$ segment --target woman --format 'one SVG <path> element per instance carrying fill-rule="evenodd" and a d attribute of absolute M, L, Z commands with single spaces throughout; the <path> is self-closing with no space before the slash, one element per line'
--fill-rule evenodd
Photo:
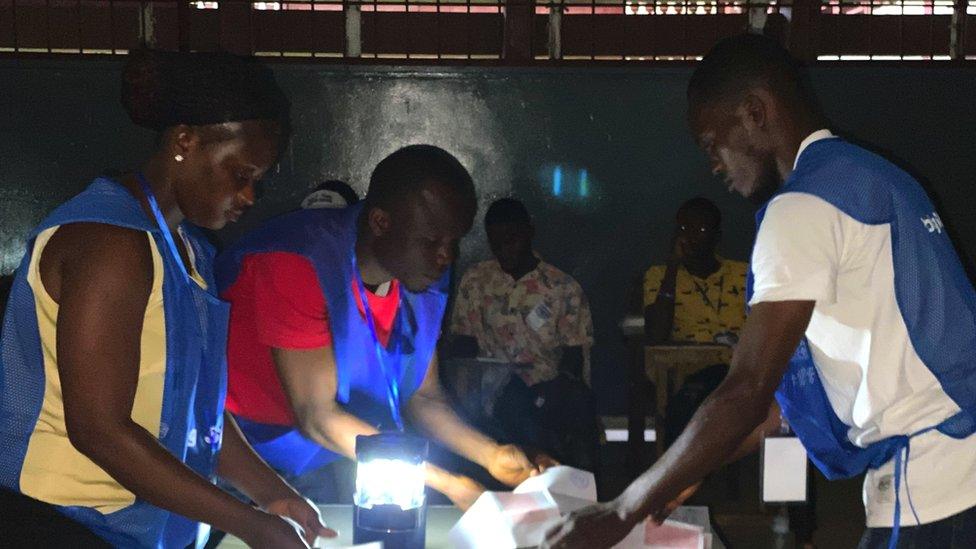
<path fill-rule="evenodd" d="M 88 189 L 54 211 L 33 233 L 14 283 L 3 330 L 0 369 L 0 481 L 5 516 L 18 516 L 17 530 L 3 537 L 28 543 L 125 546 L 181 548 L 202 539 L 200 522 L 231 532 L 254 547 L 305 547 L 295 528 L 276 515 L 288 516 L 304 528 L 306 540 L 336 534 L 322 526 L 316 510 L 280 479 L 252 451 L 223 411 L 226 376 L 224 358 L 228 305 L 216 299 L 211 267 L 213 251 L 194 226 L 216 230 L 237 219 L 254 201 L 254 188 L 287 142 L 289 104 L 266 67 L 226 54 L 182 54 L 139 52 L 132 55 L 123 73 L 123 103 L 135 123 L 159 131 L 158 148 L 137 172 L 114 180 L 96 179 Z M 216 488 L 211 481 L 219 473 L 264 509 L 253 509 Z"/>

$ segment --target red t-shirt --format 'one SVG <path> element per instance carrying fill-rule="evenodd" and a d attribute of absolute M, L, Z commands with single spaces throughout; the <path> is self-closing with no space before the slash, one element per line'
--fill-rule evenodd
<path fill-rule="evenodd" d="M 227 409 L 232 413 L 257 422 L 282 425 L 295 425 L 294 417 L 272 358 L 271 349 L 311 349 L 333 345 L 325 299 L 313 266 L 309 260 L 297 254 L 282 252 L 252 254 L 244 258 L 238 278 L 221 296 L 231 303 L 227 358 L 229 371 Z M 387 345 L 399 301 L 399 283 L 394 279 L 386 296 L 378 297 L 367 290 L 367 297 L 381 344 Z M 353 284 L 351 288 L 361 315 L 364 315 L 361 299 Z"/>

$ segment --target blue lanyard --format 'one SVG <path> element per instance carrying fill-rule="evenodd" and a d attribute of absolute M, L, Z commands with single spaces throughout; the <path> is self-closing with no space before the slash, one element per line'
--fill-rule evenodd
<path fill-rule="evenodd" d="M 180 269 L 186 282 L 190 284 L 190 278 L 174 240 L 173 236 L 166 223 L 155 196 L 143 174 L 138 171 L 135 175 L 148 202 L 151 210 L 162 234 L 173 257 Z"/>
<path fill-rule="evenodd" d="M 383 358 L 383 348 L 380 344 L 373 316 L 371 312 L 363 281 L 359 272 L 354 251 L 352 255 L 352 262 L 353 278 L 363 306 L 364 314 L 373 341 L 377 359 L 384 375 L 387 392 L 388 402 L 394 422 L 398 430 L 403 431 L 403 425 L 400 410 L 400 396 L 398 384 L 398 378 L 394 376 L 400 372 L 392 373 Z M 394 355 L 399 359 L 400 355 L 400 341 L 397 333 L 391 334 L 395 341 Z"/>

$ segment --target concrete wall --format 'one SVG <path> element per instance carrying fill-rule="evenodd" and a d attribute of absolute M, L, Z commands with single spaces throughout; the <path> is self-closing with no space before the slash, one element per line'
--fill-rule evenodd
<path fill-rule="evenodd" d="M 579 279 L 591 300 L 598 343 L 594 353 L 594 380 L 606 411 L 623 410 L 624 353 L 617 327 L 632 284 L 647 265 L 664 259 L 677 204 L 701 194 L 715 200 L 726 214 L 721 254 L 746 260 L 754 233 L 751 206 L 713 179 L 685 124 L 684 91 L 690 67 L 561 69 L 421 68 L 393 69 L 282 64 L 275 71 L 294 104 L 295 131 L 291 148 L 267 181 L 264 198 L 240 223 L 217 236 L 227 242 L 267 217 L 295 207 L 310 185 L 327 177 L 348 180 L 363 194 L 372 167 L 389 152 L 409 143 L 430 142 L 454 152 L 475 176 L 482 213 L 492 199 L 514 193 L 528 204 L 537 221 L 537 248 L 543 257 Z M 13 271 L 22 254 L 26 234 L 51 208 L 81 190 L 91 178 L 105 171 L 135 169 L 152 148 L 153 134 L 131 125 L 118 103 L 120 61 L 115 59 L 0 61 L 0 275 Z M 976 217 L 972 213 L 976 130 L 976 69 L 961 67 L 834 66 L 816 67 L 811 74 L 813 85 L 836 129 L 872 145 L 909 168 L 928 183 L 966 256 L 976 256 Z M 489 255 L 480 220 L 462 246 L 460 268 Z"/>

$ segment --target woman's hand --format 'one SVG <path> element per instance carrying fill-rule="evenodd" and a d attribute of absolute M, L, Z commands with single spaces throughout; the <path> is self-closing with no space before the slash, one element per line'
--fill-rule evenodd
<path fill-rule="evenodd" d="M 249 531 L 240 536 L 247 546 L 256 549 L 309 549 L 310 544 L 306 542 L 299 530 L 280 516 L 267 513 L 261 513 L 261 517 L 249 525 Z"/>
<path fill-rule="evenodd" d="M 322 520 L 319 510 L 313 503 L 306 499 L 298 497 L 290 497 L 273 501 L 264 506 L 264 511 L 270 514 L 289 518 L 300 526 L 305 540 L 310 546 L 314 544 L 317 537 L 335 538 L 339 534 L 336 530 L 326 527 Z"/>

